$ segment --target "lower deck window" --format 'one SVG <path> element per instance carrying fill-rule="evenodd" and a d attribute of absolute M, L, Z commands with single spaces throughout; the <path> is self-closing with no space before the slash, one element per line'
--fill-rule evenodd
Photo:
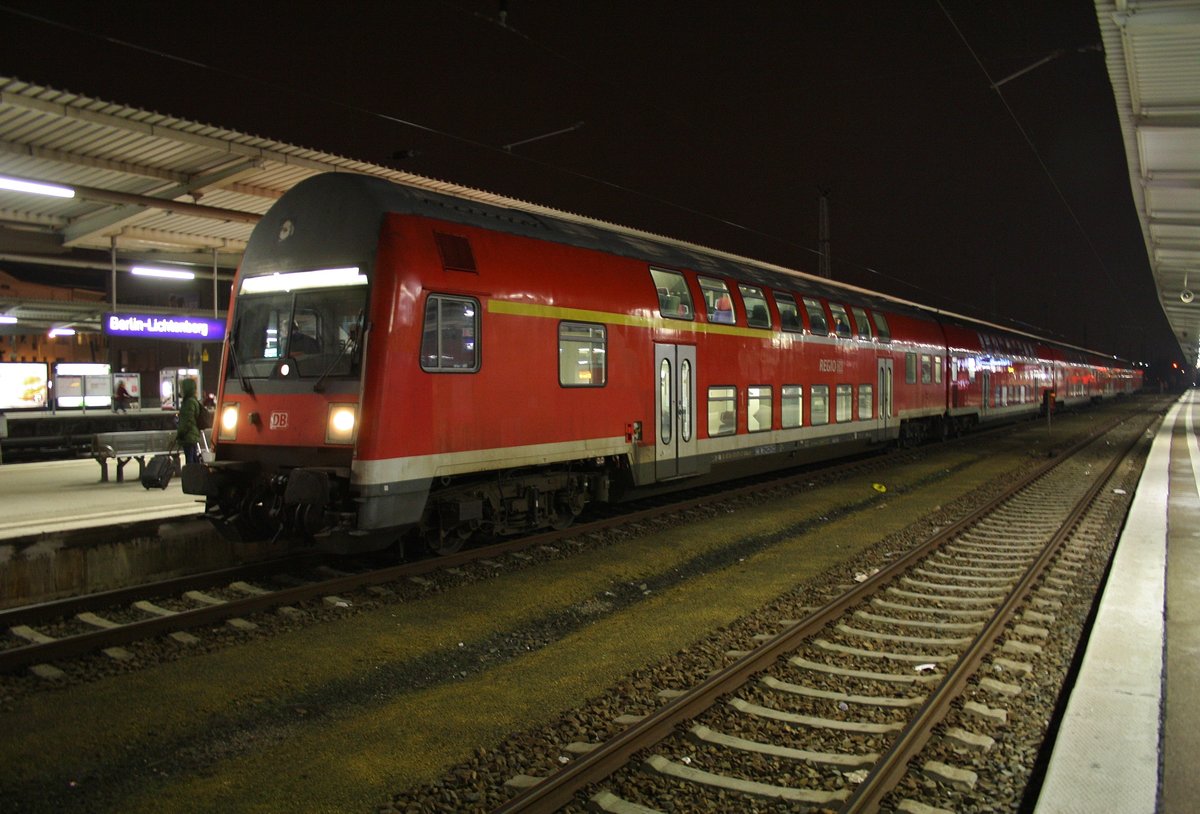
<path fill-rule="evenodd" d="M 826 385 L 813 385 L 811 388 L 811 424 L 816 425 L 823 425 L 829 423 L 829 387 Z"/>
<path fill-rule="evenodd" d="M 864 384 L 859 386 L 858 399 L 858 416 L 859 420 L 868 420 L 873 418 L 874 413 L 873 386 L 869 384 Z"/>
<path fill-rule="evenodd" d="M 772 413 L 773 403 L 771 387 L 759 386 L 748 387 L 748 428 L 750 432 L 766 431 L 772 429 Z"/>
<path fill-rule="evenodd" d="M 800 427 L 802 423 L 803 401 L 803 387 L 796 385 L 784 385 L 781 391 L 781 412 L 782 428 Z"/>
<path fill-rule="evenodd" d="M 709 387 L 707 404 L 708 416 L 708 436 L 730 435 L 736 432 L 736 387 Z"/>
<path fill-rule="evenodd" d="M 564 386 L 600 387 L 606 384 L 606 330 L 605 325 L 564 322 L 559 324 L 559 364 L 560 384 Z"/>
<path fill-rule="evenodd" d="M 844 422 L 848 422 L 852 420 L 852 413 L 853 389 L 851 385 L 836 385 L 836 421 L 840 423 Z"/>

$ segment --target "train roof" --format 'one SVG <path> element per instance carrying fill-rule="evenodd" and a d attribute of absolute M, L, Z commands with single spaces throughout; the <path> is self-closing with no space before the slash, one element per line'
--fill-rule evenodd
<path fill-rule="evenodd" d="M 1114 356 L 1004 326 L 778 265 L 623 226 L 492 195 L 483 200 L 438 192 L 355 173 L 327 173 L 304 180 L 285 193 L 256 226 L 243 257 L 243 268 L 276 272 L 297 261 L 288 258 L 300 254 L 311 260 L 311 253 L 337 251 L 338 247 L 374 245 L 383 216 L 388 213 L 417 215 L 604 252 L 711 275 L 731 277 L 769 287 L 786 287 L 785 278 L 802 290 L 834 301 L 850 297 L 854 302 L 942 321 L 972 330 L 1019 336 L 1061 349 L 1119 362 Z M 328 241 L 329 230 L 322 230 L 321 240 L 306 241 L 302 223 L 295 225 L 294 251 L 280 251 L 280 235 L 285 223 L 315 210 L 325 224 L 335 220 L 341 238 L 331 245 Z"/>

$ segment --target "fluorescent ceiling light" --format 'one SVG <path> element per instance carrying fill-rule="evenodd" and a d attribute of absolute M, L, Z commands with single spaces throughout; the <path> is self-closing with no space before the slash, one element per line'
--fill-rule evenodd
<path fill-rule="evenodd" d="M 51 337 L 70 336 L 74 336 L 76 333 L 75 329 L 71 328 L 54 328 L 49 331 L 48 336 Z"/>
<path fill-rule="evenodd" d="M 357 267 L 347 267 L 244 277 L 241 286 L 241 294 L 290 291 L 304 289 L 358 286 L 367 284 L 367 277 L 361 273 Z"/>
<path fill-rule="evenodd" d="M 160 278 L 186 280 L 194 280 L 195 276 L 194 272 L 139 266 L 135 266 L 131 268 L 131 273 L 138 276 L 155 277 Z"/>
<path fill-rule="evenodd" d="M 68 187 L 29 181 L 0 175 L 0 189 L 66 198 L 75 198 L 75 191 Z"/>
<path fill-rule="evenodd" d="M 13 316 L 4 315 L 0 315 L 0 324 L 14 324 L 18 322 L 17 317 Z"/>

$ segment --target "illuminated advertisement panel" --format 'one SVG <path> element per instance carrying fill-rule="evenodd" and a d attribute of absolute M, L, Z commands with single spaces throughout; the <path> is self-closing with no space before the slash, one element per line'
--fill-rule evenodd
<path fill-rule="evenodd" d="M 44 408 L 47 404 L 48 392 L 48 369 L 46 363 L 33 363 L 6 362 L 0 364 L 0 409 Z"/>
<path fill-rule="evenodd" d="M 202 317 L 147 314 L 105 313 L 103 323 L 103 332 L 110 336 L 134 337 L 171 340 L 215 342 L 223 341 L 225 329 L 224 321 Z"/>

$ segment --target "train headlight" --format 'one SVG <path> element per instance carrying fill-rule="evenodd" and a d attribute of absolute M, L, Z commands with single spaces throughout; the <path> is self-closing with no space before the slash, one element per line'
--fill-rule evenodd
<path fill-rule="evenodd" d="M 357 404 L 330 404 L 328 411 L 326 438 L 326 443 L 335 444 L 347 444 L 353 441 L 357 420 Z"/>
<path fill-rule="evenodd" d="M 239 415 L 239 405 L 236 403 L 226 403 L 221 409 L 218 433 L 218 440 L 230 441 L 236 440 Z"/>

